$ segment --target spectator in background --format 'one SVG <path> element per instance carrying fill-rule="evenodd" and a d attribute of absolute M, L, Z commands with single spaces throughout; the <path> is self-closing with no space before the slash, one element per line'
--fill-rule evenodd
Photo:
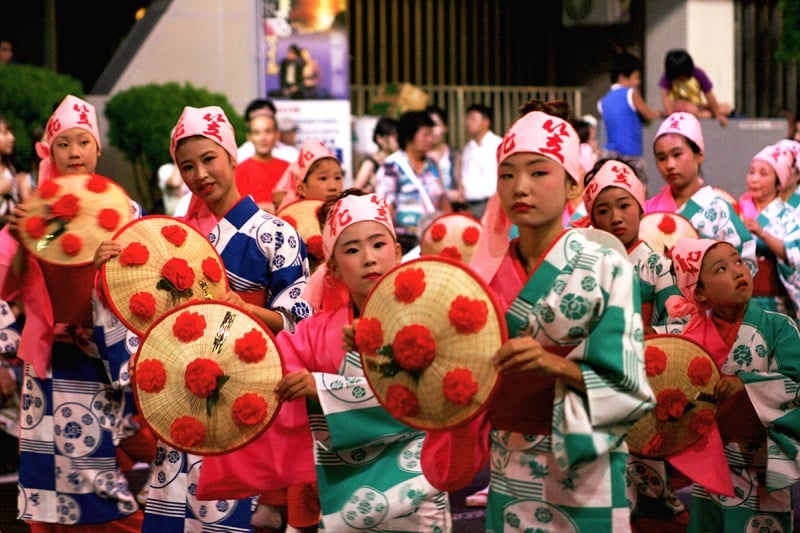
<path fill-rule="evenodd" d="M 699 118 L 715 118 L 724 127 L 727 123 L 727 117 L 732 111 L 730 104 L 720 104 L 713 92 L 713 84 L 703 69 L 696 66 L 691 56 L 687 51 L 680 49 L 673 49 L 666 54 L 664 72 L 659 82 L 664 110 L 666 115 L 680 111 L 692 113 Z"/>
<path fill-rule="evenodd" d="M 247 124 L 247 138 L 255 147 L 255 155 L 238 164 L 235 169 L 236 186 L 242 196 L 248 195 L 252 196 L 259 208 L 269 213 L 275 213 L 276 208 L 272 196 L 273 189 L 289 165 L 288 161 L 273 157 L 272 152 L 276 142 L 278 133 L 276 120 L 274 115 L 261 113 L 252 115 Z"/>
<path fill-rule="evenodd" d="M 247 124 L 255 114 L 260 114 L 274 116 L 277 114 L 277 109 L 272 100 L 265 98 L 258 98 L 251 101 L 247 106 L 244 113 L 244 119 Z M 255 154 L 255 148 L 253 144 L 249 139 L 237 149 L 237 162 L 241 162 L 251 157 Z"/>
<path fill-rule="evenodd" d="M 177 207 L 183 197 L 190 195 L 189 190 L 182 179 L 179 171 L 173 163 L 165 163 L 159 167 L 157 172 L 158 176 L 158 181 L 162 196 L 162 201 L 164 214 L 171 216 L 175 214 Z"/>
<path fill-rule="evenodd" d="M 463 205 L 463 189 L 461 181 L 461 155 L 459 150 L 447 143 L 448 128 L 446 110 L 432 104 L 425 109 L 434 122 L 433 133 L 433 145 L 427 156 L 437 163 L 448 198 L 453 205 Z"/>
<path fill-rule="evenodd" d="M 482 104 L 473 104 L 467 108 L 465 124 L 469 140 L 463 149 L 462 164 L 462 182 L 466 204 L 471 214 L 479 219 L 483 216 L 488 200 L 495 192 L 497 179 L 496 174 L 497 165 L 496 158 L 497 149 L 502 141 L 501 137 L 492 131 L 493 113 L 492 109 Z"/>
<path fill-rule="evenodd" d="M 13 49 L 13 44 L 10 39 L 4 37 L 0 37 L 0 64 L 5 65 L 15 63 Z"/>
<path fill-rule="evenodd" d="M 353 187 L 358 188 L 366 193 L 370 193 L 374 192 L 376 173 L 387 157 L 396 151 L 399 147 L 398 142 L 397 121 L 389 117 L 381 117 L 375 125 L 372 140 L 378 146 L 378 150 L 366 156 L 361 163 L 356 174 Z"/>
<path fill-rule="evenodd" d="M 278 132 L 279 136 L 273 149 L 273 156 L 279 159 L 292 162 L 296 160 L 299 155 L 299 151 L 297 143 L 297 134 L 300 128 L 295 121 L 289 116 L 283 116 L 278 119 Z"/>

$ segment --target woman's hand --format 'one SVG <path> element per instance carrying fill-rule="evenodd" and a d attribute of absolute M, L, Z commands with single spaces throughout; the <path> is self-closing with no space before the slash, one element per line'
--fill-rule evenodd
<path fill-rule="evenodd" d="M 494 363 L 499 373 L 515 373 L 532 371 L 544 375 L 563 379 L 571 386 L 581 390 L 586 390 L 581 369 L 575 362 L 548 351 L 537 341 L 531 337 L 516 337 L 508 340 L 493 356 Z"/>
<path fill-rule="evenodd" d="M 357 327 L 358 319 L 355 319 L 352 323 L 343 327 L 343 334 L 342 349 L 346 352 L 357 350 L 357 347 L 355 341 L 355 328 Z"/>
<path fill-rule="evenodd" d="M 729 399 L 745 390 L 744 382 L 737 376 L 723 376 L 717 383 L 714 390 L 718 402 Z"/>
<path fill-rule="evenodd" d="M 94 256 L 94 265 L 99 270 L 103 264 L 112 258 L 119 256 L 122 250 L 122 246 L 117 241 L 108 240 L 102 241 L 96 250 Z"/>
<path fill-rule="evenodd" d="M 23 204 L 17 204 L 12 212 L 8 217 L 9 234 L 15 239 L 19 241 L 20 239 L 20 224 L 23 219 L 26 218 L 29 211 L 27 205 Z"/>
<path fill-rule="evenodd" d="M 304 397 L 308 397 L 318 401 L 317 391 L 315 381 L 313 376 L 307 369 L 301 369 L 290 373 L 283 377 L 279 383 L 275 386 L 275 391 L 278 395 L 281 402 L 289 401 Z"/>

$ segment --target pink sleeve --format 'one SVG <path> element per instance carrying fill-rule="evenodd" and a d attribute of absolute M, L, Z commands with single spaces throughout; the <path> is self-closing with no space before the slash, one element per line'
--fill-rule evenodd
<path fill-rule="evenodd" d="M 424 442 L 421 457 L 422 469 L 426 479 L 436 488 L 443 491 L 455 491 L 468 486 L 487 463 L 489 456 L 489 422 L 487 412 L 482 412 L 469 423 L 450 430 L 442 431 L 427 431 Z"/>

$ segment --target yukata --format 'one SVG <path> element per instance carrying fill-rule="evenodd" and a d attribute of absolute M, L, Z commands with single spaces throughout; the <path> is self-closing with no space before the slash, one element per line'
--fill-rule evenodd
<path fill-rule="evenodd" d="M 646 242 L 640 240 L 628 249 L 628 259 L 634 266 L 634 270 L 639 282 L 640 297 L 643 306 L 650 306 L 652 310 L 650 325 L 665 332 L 671 332 L 672 328 L 678 327 L 686 321 L 679 319 L 673 319 L 668 316 L 665 305 L 667 299 L 673 295 L 680 296 L 680 292 L 676 285 L 671 270 L 671 263 L 665 256 L 654 251 Z"/>
<path fill-rule="evenodd" d="M 222 258 L 231 290 L 237 292 L 248 303 L 258 303 L 283 315 L 286 329 L 293 329 L 296 322 L 310 315 L 310 307 L 300 296 L 308 275 L 308 264 L 304 245 L 294 229 L 281 219 L 260 210 L 250 196 L 241 199 L 211 230 L 207 236 Z M 159 440 L 155 460 L 151 466 L 150 486 L 143 531 L 157 533 L 172 531 L 200 532 L 211 529 L 220 532 L 251 531 L 250 521 L 255 502 L 254 498 L 222 500 L 198 500 L 195 495 L 202 464 L 202 456 L 184 453 Z"/>
<path fill-rule="evenodd" d="M 716 531 L 721 532 L 757 531 L 792 532 L 793 506 L 791 488 L 800 478 L 800 411 L 797 406 L 800 377 L 800 332 L 792 319 L 784 315 L 762 310 L 751 301 L 740 324 L 724 323 L 716 318 L 706 317 L 699 326 L 683 334 L 703 345 L 715 361 L 722 375 L 738 375 L 744 383 L 745 391 L 718 406 L 717 419 L 736 496 L 722 497 L 708 492 L 697 484 L 693 485 L 688 532 Z"/>
<path fill-rule="evenodd" d="M 334 310 L 320 313 L 299 324 L 295 333 L 280 332 L 277 340 L 289 372 L 305 368 L 313 373 L 320 402 L 308 399 L 309 422 L 314 436 L 316 469 L 322 512 L 319 530 L 335 532 L 354 531 L 386 532 L 409 531 L 444 533 L 452 530 L 448 494 L 432 486 L 423 474 L 420 461 L 424 432 L 406 426 L 389 415 L 375 397 L 364 375 L 358 352 L 342 352 L 342 329 L 353 320 L 351 307 L 347 305 Z"/>
<path fill-rule="evenodd" d="M 658 212 L 667 212 L 676 213 L 689 220 L 701 238 L 709 238 L 727 242 L 735 247 L 748 266 L 751 272 L 755 274 L 757 268 L 755 240 L 731 205 L 727 202 L 709 185 L 703 185 L 683 206 L 678 207 L 673 197 L 669 185 L 662 187 L 659 193 L 646 201 L 645 206 L 645 213 Z"/>
<path fill-rule="evenodd" d="M 766 232 L 781 240 L 785 245 L 787 260 L 779 259 L 760 238 L 756 237 L 756 254 L 759 266 L 758 272 L 754 278 L 753 300 L 761 307 L 766 310 L 784 313 L 800 321 L 800 245 L 800 222 L 797 211 L 786 204 L 779 198 L 775 198 L 759 213 L 750 196 L 746 194 L 739 199 L 745 216 L 756 219 Z"/>

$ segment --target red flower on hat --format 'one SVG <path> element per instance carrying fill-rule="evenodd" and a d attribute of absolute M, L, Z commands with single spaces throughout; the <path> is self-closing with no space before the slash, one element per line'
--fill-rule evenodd
<path fill-rule="evenodd" d="M 139 292 L 132 295 L 129 301 L 129 308 L 132 314 L 138 318 L 145 321 L 149 321 L 154 317 L 156 310 L 156 301 L 153 295 L 148 292 Z"/>
<path fill-rule="evenodd" d="M 92 192 L 96 193 L 100 193 L 105 192 L 109 185 L 107 180 L 103 177 L 94 173 L 86 183 L 86 189 Z"/>
<path fill-rule="evenodd" d="M 49 180 L 39 185 L 37 189 L 40 197 L 46 200 L 51 198 L 56 195 L 61 188 L 59 184 L 52 180 Z"/>
<path fill-rule="evenodd" d="M 387 389 L 385 406 L 387 410 L 393 417 L 398 418 L 413 417 L 419 415 L 419 402 L 417 397 L 410 389 L 403 385 L 399 384 L 392 384 Z"/>
<path fill-rule="evenodd" d="M 689 402 L 684 393 L 679 389 L 665 389 L 657 394 L 656 401 L 656 406 L 654 410 L 654 414 L 658 420 L 665 421 L 678 419 L 684 414 L 685 409 Z"/>
<path fill-rule="evenodd" d="M 256 363 L 261 361 L 265 358 L 267 350 L 267 342 L 263 335 L 255 327 L 235 341 L 234 350 L 240 360 L 246 363 Z"/>
<path fill-rule="evenodd" d="M 120 217 L 119 213 L 114 209 L 108 208 L 104 208 L 99 212 L 98 217 L 99 226 L 108 231 L 112 231 L 117 227 L 119 223 Z"/>
<path fill-rule="evenodd" d="M 480 230 L 474 226 L 470 226 L 465 228 L 462 234 L 462 239 L 466 245 L 472 246 L 476 244 L 480 236 Z"/>
<path fill-rule="evenodd" d="M 297 229 L 297 221 L 292 217 L 288 215 L 282 214 L 280 216 L 281 220 L 282 219 L 296 229 Z"/>
<path fill-rule="evenodd" d="M 444 376 L 443 383 L 443 394 L 446 400 L 456 405 L 463 406 L 467 406 L 479 389 L 478 382 L 474 380 L 471 370 L 467 368 L 457 368 L 450 371 Z"/>
<path fill-rule="evenodd" d="M 691 383 L 696 386 L 702 387 L 708 384 L 712 376 L 713 372 L 712 363 L 706 358 L 700 357 L 696 357 L 691 360 L 688 368 L 687 373 Z"/>
<path fill-rule="evenodd" d="M 657 451 L 663 445 L 665 440 L 663 435 L 661 433 L 657 433 L 648 443 L 643 446 L 641 451 L 642 455 L 649 456 L 657 455 Z"/>
<path fill-rule="evenodd" d="M 180 446 L 190 448 L 197 446 L 202 445 L 205 440 L 206 429 L 202 422 L 191 416 L 186 415 L 175 419 L 170 426 L 170 434 L 174 443 Z"/>
<path fill-rule="evenodd" d="M 462 255 L 459 249 L 455 246 L 446 246 L 440 251 L 440 256 L 458 261 L 461 261 Z"/>
<path fill-rule="evenodd" d="M 137 363 L 133 377 L 139 389 L 146 392 L 153 393 L 159 392 L 163 389 L 166 382 L 166 371 L 161 361 L 154 359 L 147 359 Z"/>
<path fill-rule="evenodd" d="M 431 239 L 435 242 L 441 241 L 446 236 L 447 232 L 447 228 L 444 223 L 438 222 L 431 226 Z"/>
<path fill-rule="evenodd" d="M 448 316 L 450 324 L 455 328 L 458 333 L 465 334 L 474 333 L 479 331 L 486 325 L 488 316 L 488 307 L 485 301 L 478 299 L 472 299 L 466 296 L 459 295 L 454 298 L 450 305 Z"/>
<path fill-rule="evenodd" d="M 138 242 L 132 242 L 123 249 L 119 257 L 120 264 L 123 266 L 137 266 L 145 264 L 149 258 L 149 250 L 145 246 Z"/>
<path fill-rule="evenodd" d="M 185 383 L 188 389 L 195 395 L 201 398 L 208 398 L 218 389 L 218 378 L 224 376 L 224 372 L 217 362 L 211 359 L 205 358 L 196 358 L 187 365 L 185 370 L 184 377 Z"/>
<path fill-rule="evenodd" d="M 79 254 L 83 246 L 83 241 L 80 236 L 74 233 L 65 233 L 60 240 L 62 251 L 67 255 L 73 257 Z"/>
<path fill-rule="evenodd" d="M 176 247 L 180 247 L 185 241 L 188 235 L 186 230 L 182 227 L 178 225 L 169 225 L 161 228 L 161 234 L 171 243 Z"/>
<path fill-rule="evenodd" d="M 205 277 L 210 281 L 217 283 L 222 280 L 222 270 L 216 258 L 212 257 L 207 257 L 202 261 L 201 266 L 202 271 Z"/>
<path fill-rule="evenodd" d="M 392 354 L 395 361 L 401 368 L 410 372 L 420 372 L 429 366 L 435 358 L 436 342 L 427 327 L 417 324 L 411 324 L 400 329 L 395 336 L 392 346 Z"/>
<path fill-rule="evenodd" d="M 172 330 L 175 337 L 185 343 L 191 342 L 202 337 L 206 326 L 205 318 L 200 314 L 188 311 L 185 311 L 178 316 L 174 322 Z"/>
<path fill-rule="evenodd" d="M 324 259 L 324 252 L 322 238 L 320 235 L 314 235 L 308 239 L 306 243 L 309 254 L 318 259 Z"/>
<path fill-rule="evenodd" d="M 422 295 L 426 287 L 424 271 L 420 268 L 409 268 L 398 273 L 394 280 L 395 296 L 398 301 L 405 303 L 413 303 L 418 297 Z"/>
<path fill-rule="evenodd" d="M 671 217 L 667 215 L 664 215 L 658 225 L 658 229 L 663 233 L 668 235 L 672 234 L 676 231 L 677 227 L 675 220 Z"/>
<path fill-rule="evenodd" d="M 377 352 L 383 344 L 383 335 L 381 323 L 379 319 L 371 317 L 366 317 L 359 320 L 355 333 L 355 342 L 359 351 L 367 355 L 375 356 Z"/>
<path fill-rule="evenodd" d="M 25 229 L 27 234 L 33 239 L 38 239 L 42 237 L 45 233 L 47 228 L 47 224 L 44 218 L 39 216 L 35 216 L 28 218 L 25 222 Z"/>
<path fill-rule="evenodd" d="M 232 417 L 235 423 L 241 425 L 252 426 L 260 423 L 266 418 L 268 405 L 265 399 L 256 393 L 245 393 L 234 400 L 232 407 Z"/>
<path fill-rule="evenodd" d="M 659 375 L 666 369 L 667 361 L 667 355 L 663 350 L 655 346 L 647 346 L 645 352 L 645 365 L 646 375 L 650 377 Z"/>
<path fill-rule="evenodd" d="M 79 198 L 73 194 L 69 193 L 64 195 L 51 205 L 49 209 L 50 213 L 54 218 L 58 218 L 67 221 L 74 219 L 77 215 L 79 211 Z"/>
<path fill-rule="evenodd" d="M 690 420 L 688 428 L 691 433 L 703 437 L 709 434 L 713 428 L 715 423 L 715 413 L 710 409 L 701 409 L 695 413 Z"/>
<path fill-rule="evenodd" d="M 161 269 L 162 277 L 172 285 L 177 291 L 181 292 L 189 290 L 194 283 L 195 277 L 194 272 L 185 259 L 181 258 L 171 258 L 165 262 Z"/>

